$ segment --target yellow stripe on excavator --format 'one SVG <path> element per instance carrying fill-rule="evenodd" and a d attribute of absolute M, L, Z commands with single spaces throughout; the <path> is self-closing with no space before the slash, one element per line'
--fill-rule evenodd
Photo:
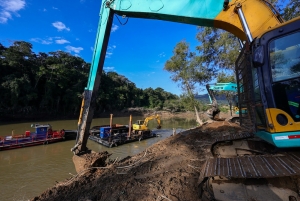
<path fill-rule="evenodd" d="M 267 131 L 271 133 L 286 132 L 292 131 L 299 130 L 300 126 L 300 122 L 295 122 L 291 116 L 284 111 L 276 108 L 267 108 L 266 111 L 268 124 L 269 124 L 266 130 Z M 282 115 L 286 117 L 286 121 L 287 120 L 285 124 L 280 124 L 277 119 L 278 117 L 278 115 Z"/>

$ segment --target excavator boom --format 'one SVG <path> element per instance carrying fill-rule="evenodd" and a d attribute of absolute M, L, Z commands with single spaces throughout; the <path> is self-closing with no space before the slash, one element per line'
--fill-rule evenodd
<path fill-rule="evenodd" d="M 140 18 L 165 20 L 166 21 L 178 22 L 188 24 L 194 24 L 192 25 L 220 28 L 229 32 L 235 35 L 242 40 L 246 40 L 246 36 L 241 23 L 239 17 L 236 13 L 237 6 L 243 7 L 244 15 L 246 16 L 251 15 L 251 20 L 247 20 L 248 25 L 253 38 L 254 38 L 269 28 L 280 24 L 282 20 L 278 15 L 271 10 L 273 9 L 266 1 L 260 0 L 232 1 L 216 0 L 200 0 L 196 1 L 192 0 L 154 0 L 150 1 L 140 0 L 133 0 L 129 1 L 125 0 L 112 0 L 111 2 L 107 1 L 106 5 L 112 9 L 117 14 L 121 16 Z"/>
<path fill-rule="evenodd" d="M 157 119 L 156 120 L 158 124 L 159 127 L 160 125 L 160 116 L 158 115 L 153 115 L 148 117 L 147 117 L 144 122 L 144 125 L 147 126 L 148 126 L 148 122 L 153 119 Z"/>

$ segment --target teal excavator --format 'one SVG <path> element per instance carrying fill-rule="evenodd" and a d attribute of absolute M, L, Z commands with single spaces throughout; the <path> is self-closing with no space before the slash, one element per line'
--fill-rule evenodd
<path fill-rule="evenodd" d="M 100 17 L 91 67 L 87 86 L 84 91 L 84 96 L 78 124 L 78 134 L 75 146 L 71 149 L 75 156 L 79 157 L 90 152 L 86 146 L 92 119 L 105 57 L 114 15 L 137 18 L 154 19 L 211 27 L 220 28 L 233 34 L 241 40 L 242 49 L 236 63 L 235 69 L 237 83 L 238 101 L 241 108 L 247 108 L 247 114 L 240 113 L 239 119 L 241 126 L 247 127 L 247 132 L 233 135 L 224 135 L 211 146 L 212 156 L 204 163 L 199 180 L 199 196 L 204 200 L 283 200 L 290 201 L 299 200 L 297 189 L 289 187 L 287 180 L 292 176 L 296 178 L 300 175 L 300 107 L 300 17 L 285 23 L 272 5 L 266 0 L 139 0 L 103 0 L 101 6 Z"/>
<path fill-rule="evenodd" d="M 238 118 L 238 116 L 232 114 L 232 110 L 234 109 L 234 114 L 238 114 L 239 113 L 238 104 L 236 100 L 237 94 L 237 84 L 235 83 L 218 83 L 214 84 L 207 84 L 206 87 L 209 97 L 211 107 L 207 112 L 208 115 L 212 120 L 221 121 L 226 119 L 220 118 L 220 110 L 219 105 L 216 99 L 216 93 L 221 91 L 223 95 L 225 95 L 227 100 L 229 104 L 229 109 L 231 113 L 232 121 L 236 121 L 234 119 Z M 231 107 L 234 106 L 234 108 Z"/>
<path fill-rule="evenodd" d="M 223 120 L 229 121 L 233 123 L 237 123 L 239 120 L 239 114 L 240 112 L 244 113 L 248 112 L 246 108 L 239 108 L 238 98 L 237 93 L 237 83 L 233 83 L 229 82 L 231 83 L 223 83 L 207 84 L 206 87 L 208 94 L 211 108 L 207 110 L 207 114 L 212 120 L 219 121 L 225 121 Z M 216 98 L 217 95 L 221 95 L 225 96 L 228 102 L 230 115 L 230 118 L 221 118 L 220 115 L 220 108 L 218 102 Z"/>

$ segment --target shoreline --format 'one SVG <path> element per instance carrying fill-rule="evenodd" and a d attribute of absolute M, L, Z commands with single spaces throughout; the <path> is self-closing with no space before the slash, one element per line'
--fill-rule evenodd
<path fill-rule="evenodd" d="M 129 115 L 136 116 L 141 116 L 146 117 L 155 114 L 159 114 L 161 115 L 161 119 L 166 119 L 175 117 L 176 118 L 196 119 L 195 114 L 195 113 L 190 111 L 184 112 L 176 112 L 174 113 L 166 111 L 141 110 L 137 110 L 131 110 L 108 112 L 101 113 L 93 116 L 95 117 L 92 118 L 110 118 L 110 114 L 113 114 L 113 117 L 129 117 Z M 32 122 L 39 121 L 47 121 L 66 120 L 78 120 L 79 115 L 77 116 L 64 116 L 62 117 L 42 115 L 32 116 L 25 116 L 25 117 L 21 115 L 16 116 L 7 116 L 1 117 L 0 121 L 0 125 L 10 124 L 21 123 L 32 121 Z"/>

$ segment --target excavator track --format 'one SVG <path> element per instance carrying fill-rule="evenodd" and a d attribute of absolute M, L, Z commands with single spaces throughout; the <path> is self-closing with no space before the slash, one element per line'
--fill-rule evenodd
<path fill-rule="evenodd" d="M 291 153 L 286 153 L 278 155 L 256 155 L 244 156 L 232 158 L 214 158 L 208 159 L 203 167 L 201 176 L 202 180 L 209 177 L 219 176 L 229 178 L 270 178 L 279 177 L 300 175 L 300 152 L 293 152 Z"/>
<path fill-rule="evenodd" d="M 298 187 L 291 188 L 291 182 L 294 186 L 293 176 L 300 176 L 300 152 L 284 150 L 279 150 L 275 147 L 260 140 L 251 133 L 244 132 L 218 137 L 211 146 L 211 152 L 214 157 L 207 160 L 202 167 L 199 179 L 199 189 L 201 200 L 206 201 L 210 200 L 235 201 L 251 200 L 260 201 L 270 200 L 279 201 L 300 201 L 300 198 L 296 189 Z M 232 152 L 223 151 L 230 147 L 234 147 Z M 247 149 L 234 145 L 241 145 L 243 144 L 247 145 Z M 238 155 L 230 155 L 235 153 Z"/>
<path fill-rule="evenodd" d="M 297 191 L 287 184 L 295 183 L 291 180 L 293 176 L 300 176 L 300 152 L 292 151 L 286 151 L 279 150 L 275 147 L 258 139 L 251 133 L 239 133 L 220 137 L 215 140 L 211 147 L 211 152 L 214 157 L 208 159 L 202 167 L 199 179 L 200 195 L 203 201 L 209 200 L 236 201 L 250 200 L 261 201 L 269 200 L 280 201 L 300 201 Z M 238 145 L 248 145 L 245 149 Z M 227 148 L 234 147 L 231 152 Z M 230 155 L 235 153 L 238 155 Z M 237 154 L 241 153 L 244 155 Z"/>
<path fill-rule="evenodd" d="M 245 139 L 249 138 L 254 137 L 253 133 L 234 133 L 236 134 L 224 135 L 220 137 L 215 139 L 215 141 L 212 146 L 215 146 L 213 145 L 221 142 L 236 140 Z"/>
<path fill-rule="evenodd" d="M 240 140 L 246 139 L 254 137 L 253 133 L 243 132 L 245 133 L 236 133 L 227 135 L 223 135 L 220 137 L 215 139 L 214 143 L 211 146 L 211 152 L 214 156 L 214 151 L 213 151 L 215 146 L 220 143 L 225 142 L 231 141 Z"/>

